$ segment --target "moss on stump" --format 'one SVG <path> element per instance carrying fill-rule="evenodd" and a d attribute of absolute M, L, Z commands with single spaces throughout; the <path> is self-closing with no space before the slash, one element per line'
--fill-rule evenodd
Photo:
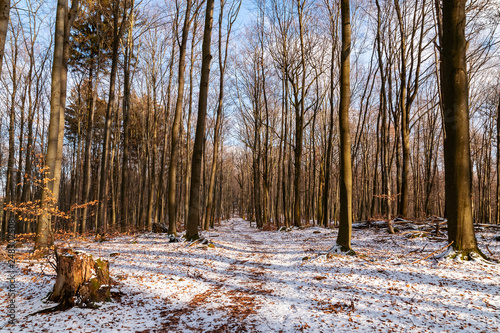
<path fill-rule="evenodd" d="M 56 268 L 57 274 L 56 281 L 52 292 L 49 298 L 50 301 L 60 303 L 55 308 L 51 308 L 51 311 L 64 310 L 74 306 L 95 308 L 99 302 L 110 301 L 110 290 L 109 261 L 98 259 L 94 261 L 90 254 L 76 252 L 71 249 L 63 249 L 59 254 L 56 249 L 57 266 Z"/>

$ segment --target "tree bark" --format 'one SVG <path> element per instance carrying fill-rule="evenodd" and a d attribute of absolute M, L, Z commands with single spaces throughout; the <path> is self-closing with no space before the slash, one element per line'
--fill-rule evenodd
<path fill-rule="evenodd" d="M 207 0 L 204 33 L 202 48 L 202 63 L 198 109 L 198 117 L 195 135 L 195 140 L 193 149 L 190 194 L 190 199 L 188 221 L 186 231 L 186 239 L 191 240 L 199 239 L 198 230 L 198 224 L 200 220 L 200 198 L 201 168 L 204 142 L 205 140 L 205 130 L 208 96 L 210 65 L 212 57 L 210 53 L 210 48 L 213 22 L 214 0 Z"/>
<path fill-rule="evenodd" d="M 123 144 L 122 167 L 121 195 L 120 210 L 120 228 L 121 232 L 125 232 L 129 223 L 128 218 L 129 209 L 128 208 L 129 169 L 128 163 L 129 157 L 129 147 L 130 135 L 129 131 L 130 123 L 130 108 L 131 100 L 130 77 L 131 63 L 133 56 L 133 43 L 132 32 L 134 24 L 134 0 L 131 2 L 130 23 L 128 29 L 128 33 L 124 59 L 125 62 L 124 67 L 124 84 L 123 115 L 123 131 L 124 135 Z"/>
<path fill-rule="evenodd" d="M 0 75 L 2 72 L 2 68 L 4 55 L 4 51 L 6 39 L 8 28 L 10 8 L 10 0 L 0 0 Z"/>
<path fill-rule="evenodd" d="M 56 270 L 57 274 L 56 281 L 49 299 L 50 301 L 59 303 L 59 305 L 48 310 L 64 310 L 76 305 L 82 307 L 95 307 L 94 303 L 106 301 L 110 301 L 110 289 L 109 262 L 98 258 L 95 262 L 90 255 L 78 253 L 68 249 L 63 249 L 59 255 L 56 251 L 57 265 Z"/>
<path fill-rule="evenodd" d="M 171 152 L 169 167 L 169 176 L 168 180 L 169 184 L 168 193 L 168 206 L 169 228 L 169 233 L 175 235 L 177 234 L 176 225 L 176 215 L 177 202 L 176 195 L 177 173 L 177 167 L 179 151 L 180 125 L 181 126 L 182 107 L 184 92 L 185 70 L 185 58 L 190 24 L 192 20 L 190 16 L 192 4 L 192 0 L 186 0 L 186 12 L 183 26 L 181 42 L 179 52 L 178 90 L 174 119 L 172 127 Z"/>
<path fill-rule="evenodd" d="M 496 225 L 500 224 L 500 169 L 500 95 L 499 97 L 499 101 L 498 101 L 496 125 L 497 135 L 496 140 L 497 138 L 497 142 L 496 165 L 497 177 L 496 188 L 496 194 L 497 198 L 496 203 Z"/>
<path fill-rule="evenodd" d="M 19 48 L 18 49 L 17 36 L 13 37 L 13 47 L 12 72 L 11 76 L 12 80 L 12 92 L 10 98 L 11 102 L 9 114 L 9 150 L 7 164 L 5 195 L 3 206 L 11 204 L 15 201 L 14 167 L 15 159 L 15 120 L 16 116 L 15 113 L 16 99 L 18 87 L 18 77 L 17 73 Z M 3 211 L 2 228 L 1 240 L 5 240 L 7 236 L 8 221 L 11 219 L 11 213 L 8 209 Z"/>
<path fill-rule="evenodd" d="M 109 95 L 106 109 L 106 113 L 104 125 L 104 138 L 101 165 L 98 216 L 98 220 L 96 232 L 101 235 L 105 234 L 107 227 L 107 211 L 109 167 L 109 163 L 111 143 L 111 127 L 112 117 L 115 95 L 116 76 L 118 68 L 118 51 L 122 29 L 125 21 L 126 21 L 127 12 L 124 7 L 123 17 L 120 28 L 119 23 L 120 1 L 114 2 L 113 15 L 113 36 L 112 59 L 109 88 Z"/>
<path fill-rule="evenodd" d="M 334 75 L 335 57 L 337 34 L 336 28 L 337 24 L 333 12 L 330 8 L 330 19 L 332 43 L 332 50 L 330 68 L 330 90 L 329 105 L 330 109 L 329 118 L 329 125 L 327 141 L 326 156 L 324 162 L 324 174 L 325 179 L 322 197 L 322 207 L 323 211 L 322 216 L 323 219 L 322 224 L 323 227 L 328 227 L 329 221 L 329 205 L 328 201 L 330 190 L 330 182 L 331 176 L 330 174 L 333 144 L 334 120 Z"/>
<path fill-rule="evenodd" d="M 341 67 L 340 90 L 339 123 L 340 135 L 340 207 L 339 230 L 337 244 L 341 246 L 341 251 L 347 251 L 351 250 L 352 216 L 352 186 L 351 153 L 349 122 L 350 90 L 350 56 L 351 38 L 350 11 L 349 0 L 341 0 L 342 37 Z"/>
<path fill-rule="evenodd" d="M 53 242 L 51 238 L 51 222 L 49 209 L 53 204 L 54 178 L 60 178 L 60 174 L 56 174 L 55 169 L 57 154 L 59 133 L 60 119 L 61 85 L 61 76 L 63 61 L 65 26 L 65 20 L 67 9 L 67 0 L 58 0 L 56 15 L 54 53 L 52 69 L 50 116 L 47 151 L 45 165 L 46 167 L 45 182 L 42 192 L 40 207 L 42 213 L 39 217 L 35 241 L 35 249 L 40 249 L 45 251 Z"/>
<path fill-rule="evenodd" d="M 466 257 L 472 252 L 479 252 L 474 231 L 472 215 L 470 154 L 469 125 L 468 82 L 466 56 L 466 40 L 465 35 L 466 15 L 465 10 L 466 0 L 451 0 L 442 2 L 442 17 L 443 27 L 441 43 L 441 80 L 442 102 L 444 114 L 443 119 L 445 131 L 444 145 L 445 167 L 445 201 L 448 223 L 448 241 L 453 243 L 453 249 Z"/>

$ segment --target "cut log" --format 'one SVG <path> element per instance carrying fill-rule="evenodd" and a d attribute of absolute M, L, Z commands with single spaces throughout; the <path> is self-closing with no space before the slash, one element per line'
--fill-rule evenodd
<path fill-rule="evenodd" d="M 90 254 L 76 252 L 71 249 L 63 249 L 59 255 L 56 248 L 56 256 L 57 264 L 56 268 L 57 274 L 56 281 L 52 292 L 49 298 L 50 301 L 59 303 L 59 305 L 49 310 L 53 311 L 64 310 L 74 306 L 95 308 L 97 303 L 105 301 L 110 301 L 110 289 L 109 262 L 101 259 L 94 260 Z"/>
<path fill-rule="evenodd" d="M 152 232 L 155 233 L 168 233 L 168 228 L 165 224 L 159 223 L 153 223 L 152 228 Z"/>

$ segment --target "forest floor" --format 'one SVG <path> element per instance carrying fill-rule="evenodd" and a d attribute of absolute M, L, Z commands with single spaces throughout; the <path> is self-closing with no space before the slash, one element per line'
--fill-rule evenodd
<path fill-rule="evenodd" d="M 435 259 L 435 255 L 448 244 L 445 240 L 433 240 L 427 237 L 407 238 L 408 234 L 389 235 L 384 229 L 354 229 L 352 246 L 359 255 L 351 256 L 324 253 L 335 243 L 338 231 L 319 227 L 287 231 L 258 231 L 243 219 L 236 218 L 223 222 L 213 230 L 202 234 L 210 243 L 169 243 L 168 235 L 151 233 L 115 237 L 103 242 L 82 238 L 58 242 L 58 246 L 70 246 L 110 261 L 110 271 L 115 283 L 112 290 L 115 300 L 103 304 L 99 309 L 74 308 L 59 313 L 28 315 L 52 304 L 43 304 L 42 299 L 52 289 L 56 273 L 45 260 L 29 259 L 28 252 L 33 243 L 18 249 L 17 304 L 16 318 L 20 322 L 14 327 L 6 327 L 6 250 L 2 247 L 0 299 L 0 327 L 3 332 L 288 332 L 498 332 L 500 328 L 500 266 L 478 261 L 462 262 Z M 494 231 L 478 231 L 477 237 L 484 252 L 500 259 L 500 242 L 494 240 Z"/>

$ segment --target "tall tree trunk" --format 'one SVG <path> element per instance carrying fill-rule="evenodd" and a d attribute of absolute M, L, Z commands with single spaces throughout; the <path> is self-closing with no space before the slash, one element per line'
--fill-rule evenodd
<path fill-rule="evenodd" d="M 497 142 L 496 165 L 497 177 L 496 190 L 497 199 L 496 202 L 496 225 L 500 224 L 500 95 L 499 97 L 499 101 L 498 101 L 496 125 L 497 137 Z"/>
<path fill-rule="evenodd" d="M 12 64 L 12 85 L 11 102 L 9 116 L 9 151 L 7 165 L 5 196 L 3 205 L 10 204 L 15 200 L 14 170 L 15 154 L 15 110 L 17 91 L 18 87 L 17 66 L 18 56 L 19 50 L 17 42 L 17 36 L 13 36 L 14 46 Z M 4 210 L 2 224 L 2 240 L 6 239 L 7 231 L 7 224 L 11 217 L 11 214 L 9 210 Z"/>
<path fill-rule="evenodd" d="M 118 52 L 121 33 L 126 18 L 127 12 L 124 7 L 124 11 L 121 26 L 119 27 L 120 0 L 114 3 L 113 14 L 113 36 L 112 59 L 109 88 L 109 93 L 104 126 L 104 138 L 101 165 L 101 171 L 100 180 L 98 218 L 98 222 L 96 232 L 103 236 L 106 232 L 107 226 L 107 207 L 108 193 L 109 163 L 111 140 L 112 113 L 114 104 L 115 94 L 116 77 L 118 66 Z"/>
<path fill-rule="evenodd" d="M 197 19 L 198 12 L 195 17 L 194 22 L 192 42 L 191 52 L 190 59 L 190 69 L 189 78 L 190 82 L 189 89 L 189 96 L 188 115 L 186 127 L 186 174 L 184 186 L 185 190 L 184 215 L 184 221 L 186 225 L 187 223 L 189 212 L 189 194 L 191 170 L 191 128 L 193 96 L 193 88 L 194 90 L 193 77 L 194 61 L 195 57 L 194 54 L 196 33 L 198 24 Z"/>
<path fill-rule="evenodd" d="M 47 151 L 45 164 L 47 181 L 43 189 L 40 204 L 40 208 L 43 213 L 39 217 L 35 241 L 35 249 L 47 250 L 49 246 L 53 243 L 51 228 L 51 219 L 49 213 L 49 208 L 53 205 L 54 179 L 60 178 L 60 174 L 55 174 L 55 167 L 57 155 L 60 120 L 61 82 L 61 76 L 63 61 L 65 26 L 65 21 L 67 9 L 67 0 L 58 0 L 56 15 L 54 53 L 52 70 L 50 116 Z"/>
<path fill-rule="evenodd" d="M 59 107 L 60 111 L 58 140 L 55 164 L 55 174 L 61 174 L 62 162 L 65 120 L 65 110 L 67 95 L 67 81 L 68 63 L 70 52 L 69 40 L 71 28 L 78 12 L 79 0 L 73 0 L 69 12 L 65 13 L 64 30 L 63 53 L 61 70 L 60 102 Z M 54 180 L 53 191 L 53 197 L 57 203 L 59 200 L 60 177 L 56 177 Z"/>
<path fill-rule="evenodd" d="M 121 232 L 125 232 L 128 225 L 129 225 L 128 216 L 129 211 L 128 206 L 129 171 L 128 161 L 129 157 L 129 147 L 130 135 L 129 131 L 130 123 L 130 105 L 131 101 L 130 76 L 131 63 L 133 56 L 133 41 L 132 34 L 134 23 L 134 0 L 131 2 L 130 23 L 128 27 L 128 33 L 124 59 L 125 62 L 124 67 L 124 84 L 123 115 L 123 131 L 124 135 L 123 144 L 122 167 L 121 197 L 120 208 L 120 228 Z"/>
<path fill-rule="evenodd" d="M 403 19 L 398 0 L 395 0 L 394 2 L 399 24 L 400 36 L 400 47 L 399 51 L 401 56 L 400 71 L 400 87 L 398 99 L 399 106 L 399 110 L 401 114 L 401 125 L 402 157 L 401 192 L 398 210 L 400 215 L 407 218 L 408 212 L 409 180 L 410 149 L 409 132 L 409 114 L 406 101 L 407 99 L 407 85 L 406 80 L 407 80 L 406 57 L 406 42 Z"/>
<path fill-rule="evenodd" d="M 466 39 L 465 35 L 466 15 L 465 10 L 466 0 L 450 0 L 442 2 L 442 17 L 443 27 L 441 43 L 441 80 L 442 102 L 444 114 L 443 118 L 445 131 L 444 145 L 445 165 L 445 201 L 448 223 L 448 236 L 449 242 L 453 242 L 453 248 L 465 258 L 472 252 L 480 253 L 475 236 L 472 217 L 470 151 L 469 129 L 468 82 L 466 56 Z"/>
<path fill-rule="evenodd" d="M 376 40 L 379 68 L 381 77 L 380 100 L 380 104 L 379 111 L 381 119 L 381 145 L 380 149 L 381 157 L 382 186 L 383 198 L 385 202 L 385 211 L 389 232 L 394 233 L 391 220 L 391 203 L 392 199 L 391 190 L 391 171 L 389 153 L 390 140 L 389 136 L 390 120 L 388 116 L 387 103 L 387 94 L 385 85 L 388 73 L 386 75 L 387 69 L 383 63 L 383 57 L 381 29 L 381 8 L 378 0 L 376 0 L 377 12 L 377 35 Z M 391 91 L 389 86 L 389 91 Z"/>
<path fill-rule="evenodd" d="M 4 55 L 4 51 L 6 39 L 8 28 L 10 8 L 10 0 L 0 0 L 0 75 L 2 72 L 2 68 Z"/>
<path fill-rule="evenodd" d="M 172 127 L 171 154 L 169 166 L 168 193 L 168 206 L 169 228 L 169 233 L 175 235 L 177 234 L 176 225 L 176 215 L 177 201 L 176 194 L 177 172 L 177 167 L 179 151 L 179 144 L 182 109 L 184 91 L 185 73 L 185 58 L 190 24 L 192 20 L 191 15 L 192 0 L 186 0 L 186 10 L 182 33 L 182 37 L 179 52 L 178 92 L 175 111 L 174 120 Z"/>
<path fill-rule="evenodd" d="M 213 149 L 212 164 L 211 168 L 207 202 L 206 205 L 206 211 L 207 215 L 204 222 L 203 229 L 208 231 L 209 226 L 213 224 L 212 218 L 214 209 L 215 183 L 216 174 L 217 170 L 218 152 L 220 132 L 220 126 L 222 114 L 224 95 L 224 78 L 229 40 L 229 34 L 227 38 L 228 43 L 226 45 L 224 58 L 222 58 L 222 22 L 224 18 L 224 9 L 225 1 L 221 0 L 219 16 L 219 33 L 218 44 L 219 66 L 220 77 L 219 82 L 219 95 L 216 114 L 216 121 L 214 129 L 214 138 Z"/>
<path fill-rule="evenodd" d="M 90 197 L 90 192 L 92 180 L 91 181 L 92 165 L 92 151 L 94 128 L 94 117 L 96 105 L 97 94 L 98 70 L 96 72 L 95 84 L 94 86 L 93 69 L 94 64 L 91 63 L 89 74 L 89 87 L 88 98 L 90 102 L 88 105 L 87 128 L 85 138 L 84 163 L 83 177 L 82 200 L 83 204 L 89 203 Z M 88 211 L 89 211 L 89 206 L 85 204 L 82 214 L 82 221 L 80 227 L 82 234 L 86 232 Z"/>
<path fill-rule="evenodd" d="M 159 181 L 157 197 L 157 211 L 158 221 L 161 222 L 165 219 L 165 183 L 164 179 L 165 171 L 165 167 L 166 163 L 168 135 L 169 133 L 165 125 L 163 140 L 163 145 L 160 168 L 159 177 Z M 176 14 L 173 25 L 174 32 L 172 38 L 172 42 L 170 59 L 169 64 L 169 77 L 167 87 L 167 93 L 165 105 L 165 119 L 167 122 L 170 116 L 171 98 L 171 90 L 174 66 L 175 47 L 177 38 L 178 26 L 178 15 Z"/>
<path fill-rule="evenodd" d="M 186 239 L 191 240 L 199 239 L 198 230 L 198 224 L 200 220 L 200 198 L 201 168 L 204 142 L 205 138 L 205 128 L 207 108 L 209 83 L 210 65 L 212 57 L 210 53 L 210 49 L 213 20 L 214 0 L 207 0 L 206 7 L 205 25 L 202 49 L 202 63 L 199 98 L 198 109 L 198 117 L 196 129 L 192 160 L 190 199 L 188 220 L 186 234 Z"/>
<path fill-rule="evenodd" d="M 325 167 L 325 182 L 323 190 L 322 201 L 323 199 L 322 205 L 323 211 L 322 215 L 323 219 L 322 224 L 323 227 L 328 227 L 329 219 L 329 204 L 328 200 L 330 189 L 330 182 L 331 176 L 330 174 L 333 144 L 334 120 L 334 82 L 333 82 L 335 58 L 335 36 L 332 36 L 333 41 L 332 45 L 332 49 L 330 69 L 330 95 L 329 102 L 330 106 L 329 121 L 329 128 L 327 142 L 327 146 L 326 155 L 324 163 Z M 332 25 L 333 27 L 333 17 L 331 14 Z"/>
<path fill-rule="evenodd" d="M 306 60 L 304 34 L 304 24 L 303 20 L 305 1 L 297 0 L 297 9 L 299 26 L 300 52 L 301 55 L 300 60 L 300 64 L 302 68 L 301 83 L 301 87 L 296 87 L 297 92 L 301 90 L 300 100 L 296 104 L 296 138 L 294 156 L 295 171 L 294 182 L 294 225 L 300 228 L 301 224 L 300 194 L 301 174 L 301 163 L 303 143 L 304 118 L 305 108 L 306 86 Z"/>
<path fill-rule="evenodd" d="M 349 121 L 350 91 L 350 59 L 351 35 L 349 0 L 341 0 L 342 36 L 341 69 L 340 88 L 339 123 L 340 135 L 340 207 L 339 230 L 337 244 L 341 246 L 341 251 L 347 251 L 351 249 L 352 217 L 352 182 L 351 159 L 351 151 Z"/>

